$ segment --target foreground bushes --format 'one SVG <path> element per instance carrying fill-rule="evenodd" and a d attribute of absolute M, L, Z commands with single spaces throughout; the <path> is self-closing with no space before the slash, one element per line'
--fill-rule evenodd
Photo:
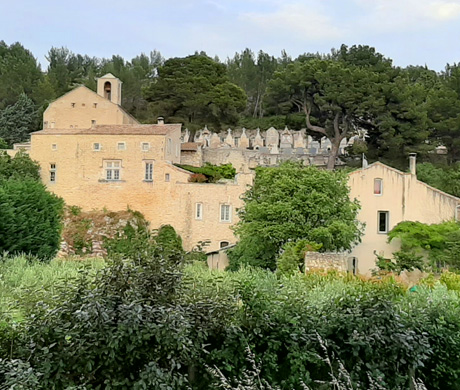
<path fill-rule="evenodd" d="M 314 274 L 285 277 L 261 270 L 244 269 L 233 273 L 211 272 L 200 265 L 184 266 L 183 255 L 172 246 L 153 245 L 127 258 L 115 253 L 106 267 L 91 279 L 79 278 L 64 289 L 55 288 L 53 302 L 38 302 L 21 322 L 4 319 L 0 329 L 0 389 L 21 383 L 24 389 L 216 389 L 219 381 L 208 369 L 216 366 L 234 389 L 254 364 L 248 358 L 248 347 L 260 369 L 259 378 L 282 389 L 302 389 L 304 384 L 312 389 L 332 389 L 330 373 L 345 371 L 356 389 L 408 389 L 413 379 L 422 380 L 429 389 L 460 389 L 457 377 L 460 373 L 460 304 L 455 276 L 449 276 L 450 289 L 438 282 L 411 293 L 392 279 L 367 281 L 338 274 Z"/>

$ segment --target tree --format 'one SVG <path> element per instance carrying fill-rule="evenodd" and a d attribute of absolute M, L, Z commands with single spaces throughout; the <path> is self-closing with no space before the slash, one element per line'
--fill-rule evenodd
<path fill-rule="evenodd" d="M 15 43 L 9 46 L 4 41 L 0 41 L 0 110 L 10 105 L 13 105 L 23 93 L 32 96 L 39 82 L 43 78 L 39 64 L 30 51 L 26 50 L 20 43 Z"/>
<path fill-rule="evenodd" d="M 29 253 L 43 259 L 50 259 L 55 255 L 60 246 L 61 219 L 64 203 L 62 199 L 47 191 L 45 186 L 36 180 L 28 179 L 19 180 L 13 179 L 0 181 L 0 252 L 21 253 Z"/>
<path fill-rule="evenodd" d="M 327 166 L 328 170 L 334 168 L 342 140 L 354 134 L 357 128 L 369 127 L 373 122 L 376 112 L 380 112 L 384 104 L 381 92 L 382 88 L 380 75 L 369 69 L 351 66 L 339 61 L 312 58 L 304 61 L 297 61 L 286 66 L 284 70 L 276 73 L 269 86 L 269 99 L 277 101 L 280 108 L 287 112 L 294 110 L 304 114 L 307 129 L 314 134 L 327 137 L 331 142 L 331 149 Z"/>
<path fill-rule="evenodd" d="M 26 152 L 20 150 L 13 158 L 4 152 L 0 152 L 0 180 L 17 179 L 29 179 L 33 180 L 40 181 L 40 167 L 38 163 L 32 160 Z"/>
<path fill-rule="evenodd" d="M 36 130 L 37 124 L 37 115 L 34 103 L 24 93 L 19 96 L 18 101 L 13 105 L 9 106 L 0 112 L 0 138 L 2 138 L 11 146 L 15 143 L 25 141 L 28 139 L 30 132 Z"/>
<path fill-rule="evenodd" d="M 275 168 L 257 168 L 253 187 L 244 194 L 245 205 L 239 212 L 240 220 L 235 229 L 241 240 L 230 255 L 231 267 L 235 268 L 241 263 L 247 263 L 272 269 L 276 267 L 275 260 L 284 244 L 291 241 L 306 240 L 313 244 L 321 245 L 321 251 L 338 251 L 347 250 L 360 240 L 361 232 L 360 225 L 356 218 L 359 207 L 358 201 L 349 199 L 349 190 L 347 186 L 347 176 L 343 171 L 331 172 L 289 162 Z"/>
<path fill-rule="evenodd" d="M 243 90 L 229 81 L 225 65 L 221 64 L 202 54 L 197 54 L 183 58 L 171 58 L 158 68 L 158 76 L 145 91 L 145 97 L 152 105 L 154 112 L 165 117 L 171 121 L 177 121 L 200 126 L 207 124 L 218 126 L 225 124 L 235 124 L 238 119 L 238 114 L 243 111 L 246 105 L 246 96 Z"/>

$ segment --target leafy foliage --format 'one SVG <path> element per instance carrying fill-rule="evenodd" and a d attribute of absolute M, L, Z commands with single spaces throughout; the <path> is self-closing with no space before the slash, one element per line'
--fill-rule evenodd
<path fill-rule="evenodd" d="M 436 269 L 438 268 L 449 267 L 453 269 L 460 269 L 459 243 L 460 233 L 460 224 L 453 221 L 429 225 L 418 222 L 405 221 L 397 224 L 389 234 L 390 241 L 396 238 L 401 239 L 401 251 L 396 254 L 402 260 L 412 258 L 412 262 L 421 263 L 421 256 L 428 257 L 431 266 Z"/>
<path fill-rule="evenodd" d="M 234 179 L 236 174 L 236 170 L 231 163 L 225 164 L 218 166 L 213 165 L 207 162 L 203 167 L 198 167 L 186 165 L 175 164 L 181 168 L 204 176 L 206 180 L 202 181 L 197 177 L 193 181 L 202 182 L 207 181 L 215 183 L 222 178 L 227 179 Z"/>
<path fill-rule="evenodd" d="M 166 117 L 169 121 L 182 122 L 186 124 L 199 125 L 212 124 L 219 127 L 221 123 L 228 124 L 237 123 L 239 113 L 246 107 L 246 96 L 243 90 L 229 81 L 225 65 L 216 62 L 204 54 L 197 54 L 183 58 L 171 58 L 158 68 L 158 75 L 148 88 L 144 90 L 146 99 L 152 103 L 152 109 L 158 114 Z"/>
<path fill-rule="evenodd" d="M 275 260 L 282 246 L 290 241 L 305 240 L 322 246 L 321 251 L 337 251 L 349 249 L 359 240 L 361 233 L 359 224 L 356 218 L 359 207 L 358 201 L 350 201 L 348 194 L 347 177 L 343 172 L 331 172 L 289 162 L 275 168 L 257 168 L 253 187 L 244 196 L 245 205 L 239 212 L 240 220 L 235 229 L 241 240 L 230 254 L 230 265 L 234 270 L 241 262 L 273 269 L 276 267 Z"/>
<path fill-rule="evenodd" d="M 40 168 L 38 163 L 32 160 L 26 152 L 20 150 L 13 158 L 9 156 L 6 152 L 0 152 L 0 181 L 8 179 L 29 179 L 39 181 L 40 179 L 40 174 L 39 172 Z"/>
<path fill-rule="evenodd" d="M 62 199 L 47 191 L 44 185 L 36 180 L 28 179 L 18 180 L 12 179 L 0 181 L 0 252 L 6 251 L 12 253 L 30 253 L 42 259 L 50 259 L 55 255 L 60 245 L 61 219 L 64 203 Z"/>

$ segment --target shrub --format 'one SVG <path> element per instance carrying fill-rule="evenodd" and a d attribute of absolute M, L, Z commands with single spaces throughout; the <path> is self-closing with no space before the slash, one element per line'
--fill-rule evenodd
<path fill-rule="evenodd" d="M 0 252 L 5 251 L 12 253 L 29 253 L 43 259 L 50 259 L 56 254 L 60 244 L 61 221 L 64 203 L 62 199 L 47 191 L 44 185 L 32 179 L 20 180 L 8 180 L 0 181 Z"/>
<path fill-rule="evenodd" d="M 189 178 L 189 182 L 204 183 L 208 181 L 207 177 L 205 175 L 198 173 L 194 173 L 196 174 L 192 174 Z"/>

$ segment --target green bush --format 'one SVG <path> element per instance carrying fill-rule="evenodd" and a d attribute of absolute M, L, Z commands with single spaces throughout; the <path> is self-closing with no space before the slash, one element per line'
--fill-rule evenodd
<path fill-rule="evenodd" d="M 236 174 L 236 170 L 231 163 L 218 166 L 212 165 L 210 163 L 206 163 L 203 167 L 196 167 L 188 165 L 183 165 L 175 164 L 181 168 L 195 173 L 190 181 L 195 182 L 204 182 L 202 175 L 207 179 L 204 181 L 208 181 L 214 183 L 223 178 L 226 179 L 234 179 Z"/>
<path fill-rule="evenodd" d="M 12 179 L 0 181 L 0 252 L 21 253 L 29 253 L 42 259 L 51 259 L 59 249 L 61 229 L 61 221 L 64 203 L 62 199 L 47 191 L 44 185 L 32 179 L 17 180 Z"/>

